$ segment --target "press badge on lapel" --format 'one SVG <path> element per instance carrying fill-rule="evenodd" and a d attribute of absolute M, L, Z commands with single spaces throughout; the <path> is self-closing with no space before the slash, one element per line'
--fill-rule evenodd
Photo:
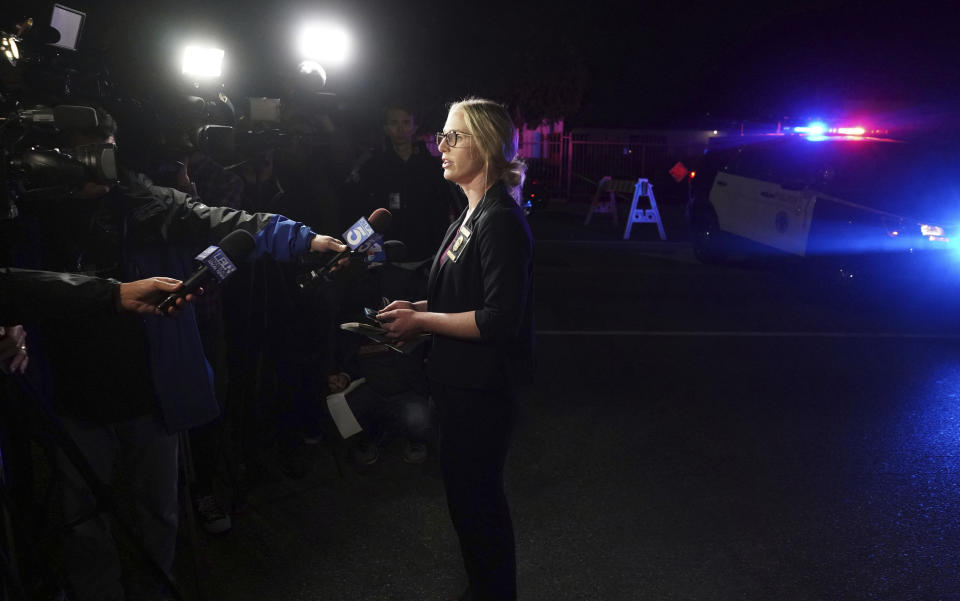
<path fill-rule="evenodd" d="M 471 236 L 471 231 L 465 226 L 461 226 L 458 234 L 453 243 L 446 252 L 447 258 L 453 262 L 456 262 L 466 246 Z"/>

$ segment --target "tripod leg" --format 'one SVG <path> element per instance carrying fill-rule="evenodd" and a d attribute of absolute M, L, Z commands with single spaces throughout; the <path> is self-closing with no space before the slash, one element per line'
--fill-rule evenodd
<path fill-rule="evenodd" d="M 121 586 L 121 561 L 111 533 L 111 524 L 105 512 L 114 509 L 113 491 L 104 484 L 112 480 L 115 452 L 109 434 L 105 431 L 77 428 L 73 435 L 66 432 L 68 427 L 51 419 L 47 424 L 58 450 L 56 460 L 60 483 L 59 498 L 65 526 L 63 543 L 64 567 L 69 582 L 79 596 L 99 595 L 103 598 L 123 598 L 124 592 Z"/>
<path fill-rule="evenodd" d="M 28 601 L 28 598 L 20 580 L 18 571 L 0 547 L 0 572 L 3 576 L 3 580 L 0 583 L 0 601 L 6 601 L 14 599 L 20 599 L 24 601 Z"/>
<path fill-rule="evenodd" d="M 4 574 L 0 584 L 0 600 L 4 601 L 17 598 L 27 601 L 27 597 L 20 578 L 20 573 L 16 559 L 16 552 L 9 498 L 3 485 L 2 458 L 0 458 L 0 500 L 3 504 L 0 508 L 0 519 L 2 519 L 2 529 L 5 539 L 4 544 L 0 546 L 0 573 Z"/>
<path fill-rule="evenodd" d="M 195 513 L 193 503 L 192 487 L 196 480 L 192 455 L 189 432 L 184 431 L 179 433 L 182 485 L 182 499 L 189 538 L 193 554 L 195 575 L 197 586 L 197 601 L 207 601 L 212 599 L 207 580 L 206 562 L 197 529 Z"/>
<path fill-rule="evenodd" d="M 109 512 L 119 531 L 136 550 L 155 582 L 162 583 L 177 601 L 184 601 L 184 596 L 167 571 L 170 567 L 176 534 L 160 525 L 161 520 L 176 520 L 177 443 L 160 432 L 152 417 L 146 417 L 113 428 L 87 427 L 72 420 L 64 420 L 62 424 L 54 419 L 48 424 L 62 453 L 59 461 L 64 479 L 65 492 L 72 490 L 76 496 L 75 509 L 83 509 L 77 502 L 97 508 L 101 512 Z M 82 545 L 94 544 L 96 548 L 74 548 L 67 566 L 73 583 L 91 579 L 89 568 L 96 569 L 96 579 L 89 588 L 111 598 L 124 598 L 120 584 L 120 564 L 116 548 L 109 536 L 107 516 L 101 513 L 73 527 L 72 538 Z M 125 456 L 123 461 L 134 464 L 127 471 L 136 495 L 140 502 L 173 496 L 162 506 L 137 506 L 139 532 L 117 508 L 116 500 L 100 475 L 109 475 L 112 454 L 101 452 L 85 455 L 73 437 L 81 437 L 86 448 L 96 448 L 96 438 L 123 439 Z M 93 457 L 100 463 L 95 470 L 88 461 Z M 146 439 L 154 445 L 147 447 L 140 443 Z M 173 537 L 169 543 L 162 543 L 163 537 Z M 74 511 L 65 516 L 86 514 Z M 150 455 L 145 462 L 143 453 Z M 85 565 L 95 559 L 94 565 Z"/>
<path fill-rule="evenodd" d="M 57 462 L 64 490 L 64 516 L 67 522 L 77 521 L 71 529 L 79 545 L 72 550 L 73 561 L 68 561 L 67 571 L 73 573 L 69 579 L 75 588 L 77 580 L 90 580 L 92 568 L 97 571 L 90 587 L 98 597 L 123 598 L 124 594 L 120 582 L 120 564 L 116 549 L 111 540 L 105 512 L 111 513 L 120 531 L 135 548 L 158 582 L 163 583 L 177 601 L 184 601 L 184 596 L 145 542 L 143 533 L 136 533 L 126 519 L 116 511 L 117 504 L 110 488 L 105 483 L 111 479 L 113 459 L 116 455 L 115 438 L 124 429 L 129 448 L 143 447 L 137 443 L 145 438 L 155 441 L 159 440 L 157 425 L 150 426 L 148 417 L 122 428 L 98 426 L 67 419 L 62 420 L 46 410 L 41 395 L 25 378 L 17 378 L 17 383 L 38 410 L 31 419 L 36 421 L 36 429 L 51 439 L 58 449 Z M 176 439 L 171 447 L 166 440 L 157 448 L 172 454 L 172 485 L 176 486 Z M 141 497 L 154 498 L 156 490 L 140 490 Z M 146 468 L 149 472 L 165 463 L 159 460 Z M 176 518 L 176 495 L 174 490 L 172 516 Z M 93 453 L 88 455 L 78 444 L 77 438 L 83 439 L 83 447 Z M 165 481 L 154 481 L 162 490 Z M 69 544 L 65 544 L 65 553 L 71 553 Z M 91 465 L 91 459 L 97 460 L 97 466 Z M 93 516 L 79 521 L 80 516 Z M 89 564 L 94 559 L 97 565 Z"/>

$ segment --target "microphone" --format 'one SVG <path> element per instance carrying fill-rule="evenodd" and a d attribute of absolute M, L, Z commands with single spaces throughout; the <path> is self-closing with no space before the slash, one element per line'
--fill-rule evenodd
<path fill-rule="evenodd" d="M 406 246 L 402 241 L 396 240 L 387 240 L 381 243 L 373 245 L 367 252 L 364 259 L 365 264 L 371 269 L 382 266 L 385 263 L 395 263 L 402 262 L 406 256 Z"/>
<path fill-rule="evenodd" d="M 237 270 L 236 263 L 246 258 L 252 251 L 256 244 L 252 235 L 245 230 L 234 230 L 222 239 L 219 247 L 212 245 L 195 258 L 202 265 L 177 290 L 166 297 L 158 306 L 158 310 L 164 314 L 177 300 L 195 292 L 212 279 L 220 283 Z"/>
<path fill-rule="evenodd" d="M 387 209 L 377 208 L 368 219 L 361 218 L 344 233 L 343 238 L 349 249 L 336 254 L 325 264 L 309 271 L 297 278 L 298 286 L 303 289 L 326 274 L 342 259 L 352 253 L 365 253 L 375 244 L 382 242 L 382 233 L 388 229 L 392 220 L 392 215 Z"/>
<path fill-rule="evenodd" d="M 406 257 L 406 246 L 402 241 L 396 240 L 388 240 L 384 242 L 385 262 L 392 263 L 403 262 Z"/>

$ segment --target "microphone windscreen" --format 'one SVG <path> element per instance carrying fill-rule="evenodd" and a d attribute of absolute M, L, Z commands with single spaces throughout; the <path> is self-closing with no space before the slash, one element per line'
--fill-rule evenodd
<path fill-rule="evenodd" d="M 383 247 L 386 258 L 386 262 L 393 263 L 403 262 L 406 257 L 406 246 L 402 241 L 396 240 L 388 240 L 383 243 Z"/>
<path fill-rule="evenodd" d="M 232 261 L 236 262 L 245 258 L 250 254 L 256 245 L 254 237 L 246 230 L 238 229 L 231 232 L 224 237 L 219 244 L 220 248 Z"/>
<path fill-rule="evenodd" d="M 377 208 L 370 216 L 367 221 L 374 231 L 383 234 L 389 227 L 392 220 L 392 215 L 386 208 Z"/>

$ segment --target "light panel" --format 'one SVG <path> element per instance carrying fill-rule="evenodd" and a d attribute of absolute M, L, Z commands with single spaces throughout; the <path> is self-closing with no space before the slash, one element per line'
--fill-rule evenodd
<path fill-rule="evenodd" d="M 182 57 L 182 73 L 190 76 L 204 78 L 213 78 L 220 77 L 222 73 L 222 65 L 225 54 L 224 50 L 216 48 L 190 45 L 185 48 Z"/>
<path fill-rule="evenodd" d="M 343 28 L 334 24 L 321 23 L 305 25 L 298 36 L 298 48 L 302 58 L 319 62 L 328 65 L 342 65 L 348 60 L 352 47 L 352 43 L 349 33 Z"/>

